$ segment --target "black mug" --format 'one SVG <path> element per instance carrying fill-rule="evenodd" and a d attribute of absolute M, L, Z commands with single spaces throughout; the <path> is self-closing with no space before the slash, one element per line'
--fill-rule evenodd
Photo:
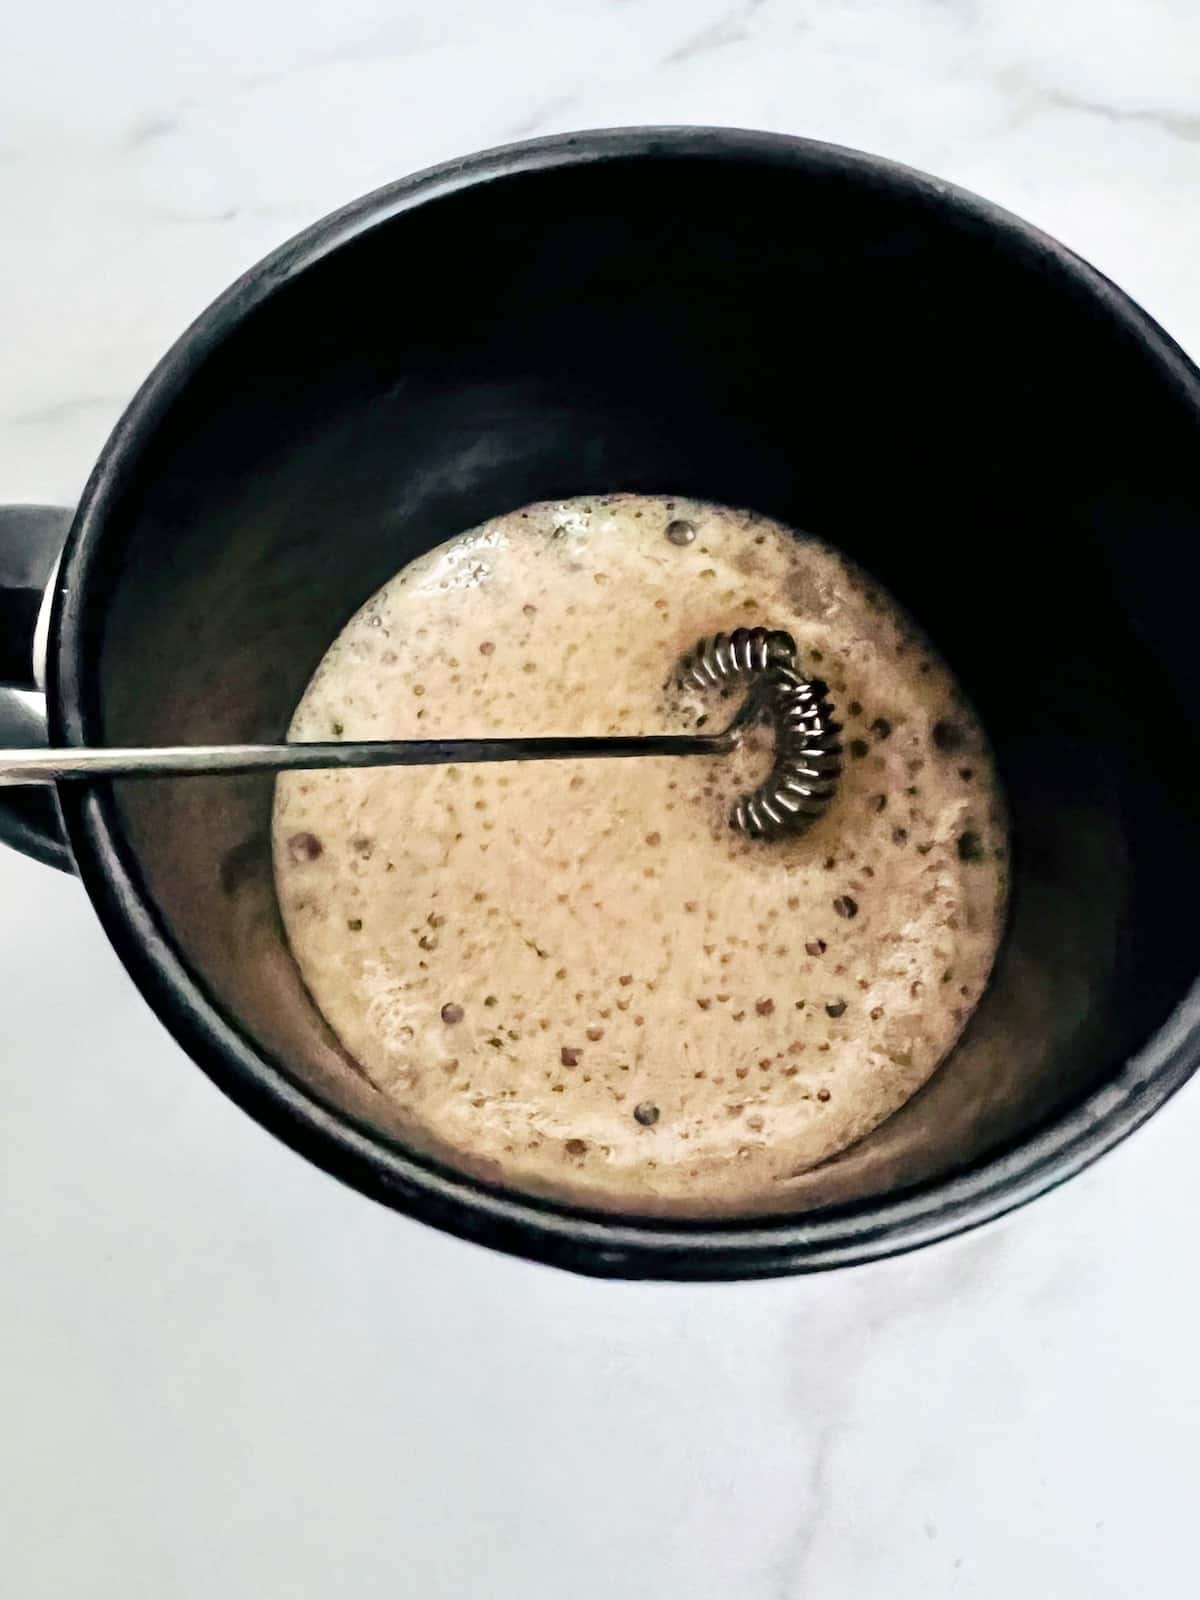
<path fill-rule="evenodd" d="M 1200 524 L 1200 375 L 1148 317 L 1091 267 L 1024 223 L 941 182 L 861 154 L 796 139 L 725 130 L 647 128 L 555 137 L 473 157 L 392 185 L 317 224 L 247 273 L 186 332 L 137 394 L 105 448 L 74 516 L 26 507 L 0 519 L 0 668 L 28 691 L 40 615 L 46 725 L 31 694 L 6 694 L 0 744 L 122 745 L 276 740 L 332 637 L 375 588 L 416 555 L 481 520 L 535 500 L 614 491 L 672 492 L 755 509 L 842 546 L 898 596 L 950 662 L 989 728 L 1011 810 L 1014 851 L 1010 922 L 991 986 L 960 1044 L 920 1095 L 861 1145 L 821 1170 L 804 1212 L 716 1223 L 599 1214 L 512 1192 L 411 1147 L 367 1089 L 307 997 L 283 937 L 270 870 L 268 777 L 63 785 L 53 811 L 43 795 L 6 790 L 0 813 L 7 840 L 79 874 L 113 943 L 152 1006 L 201 1067 L 246 1110 L 311 1160 L 395 1209 L 504 1250 L 598 1275 L 700 1279 L 760 1276 L 853 1263 L 914 1247 L 993 1218 L 1075 1172 L 1140 1124 L 1196 1065 L 1200 655 L 1192 637 Z"/>

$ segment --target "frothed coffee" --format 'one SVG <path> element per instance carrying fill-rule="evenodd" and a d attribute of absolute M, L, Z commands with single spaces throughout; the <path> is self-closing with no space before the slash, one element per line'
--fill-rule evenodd
<path fill-rule="evenodd" d="M 678 687 L 677 663 L 707 634 L 761 624 L 793 634 L 802 672 L 824 678 L 843 730 L 845 771 L 829 811 L 806 833 L 764 844 L 730 829 L 729 805 L 771 753 L 755 744 L 741 755 L 283 774 L 277 782 L 273 843 L 278 896 L 293 954 L 317 1006 L 366 1076 L 428 1147 L 486 1180 L 609 1209 L 685 1216 L 786 1209 L 799 1176 L 876 1127 L 923 1085 L 958 1039 L 986 985 L 1003 923 L 1007 877 L 1005 813 L 987 741 L 948 669 L 891 599 L 833 548 L 753 513 L 678 498 L 616 495 L 528 506 L 461 535 L 407 566 L 361 609 L 331 646 L 303 697 L 290 730 L 294 739 L 637 733 L 723 725 L 737 705 Z"/>

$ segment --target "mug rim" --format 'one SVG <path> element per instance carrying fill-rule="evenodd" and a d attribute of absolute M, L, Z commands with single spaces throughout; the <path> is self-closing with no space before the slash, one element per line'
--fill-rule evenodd
<path fill-rule="evenodd" d="M 1189 1078 L 1200 1060 L 1200 981 L 1110 1082 L 1033 1134 L 963 1170 L 892 1193 L 806 1213 L 736 1219 L 680 1221 L 597 1211 L 490 1186 L 404 1149 L 398 1142 L 321 1100 L 231 1021 L 180 952 L 145 889 L 108 786 L 64 785 L 59 800 L 76 867 L 113 946 L 145 998 L 186 1052 L 227 1095 L 272 1133 L 327 1172 L 401 1212 L 492 1248 L 596 1276 L 688 1280 L 740 1279 L 821 1270 L 897 1255 L 989 1222 L 1065 1181 L 1132 1133 Z M 285 283 L 370 229 L 435 199 L 519 174 L 648 157 L 702 159 L 820 170 L 903 190 L 1000 232 L 1083 289 L 1143 347 L 1200 421 L 1200 375 L 1170 337 L 1122 291 L 1068 248 L 1021 219 L 966 190 L 877 156 L 800 137 L 727 128 L 652 126 L 584 131 L 510 144 L 434 166 L 372 192 L 311 225 L 255 264 L 198 317 L 161 359 L 120 418 L 85 486 L 53 588 L 46 689 L 52 744 L 85 744 L 98 724 L 98 707 L 85 650 L 87 597 L 109 513 L 137 470 L 141 447 L 198 366 L 249 313 Z"/>

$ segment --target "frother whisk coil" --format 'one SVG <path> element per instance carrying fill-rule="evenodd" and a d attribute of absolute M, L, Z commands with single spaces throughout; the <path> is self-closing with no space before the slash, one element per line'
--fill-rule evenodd
<path fill-rule="evenodd" d="M 730 816 L 732 826 L 754 839 L 769 839 L 803 831 L 825 812 L 836 791 L 841 769 L 840 725 L 834 719 L 826 685 L 819 679 L 807 679 L 796 667 L 796 642 L 785 632 L 758 627 L 704 639 L 680 666 L 680 686 L 695 690 L 730 690 L 748 682 L 752 688 L 737 722 L 743 727 L 760 721 L 774 729 L 775 748 L 771 771 L 759 787 L 737 799 Z"/>

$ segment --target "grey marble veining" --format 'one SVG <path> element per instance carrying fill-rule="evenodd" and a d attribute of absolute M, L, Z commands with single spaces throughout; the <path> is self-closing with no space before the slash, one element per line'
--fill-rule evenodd
<path fill-rule="evenodd" d="M 1198 1584 L 1191 1471 L 1200 1406 L 1195 1354 L 1200 1335 L 1200 1090 L 1194 1085 L 1100 1167 L 1002 1224 L 953 1244 L 850 1274 L 771 1284 L 701 1288 L 598 1285 L 488 1255 L 388 1215 L 307 1167 L 247 1121 L 189 1065 L 133 992 L 77 886 L 14 857 L 0 856 L 0 1530 L 5 1590 L 28 1600 L 208 1600 L 216 1594 L 533 1600 L 741 1596 L 748 1600 L 938 1600 L 1191 1594 Z M 0 496 L 70 502 L 131 392 L 172 338 L 232 277 L 287 235 L 344 200 L 424 164 L 493 143 L 573 127 L 649 121 L 735 123 L 804 133 L 888 154 L 979 190 L 1058 234 L 1134 294 L 1193 353 L 1200 347 L 1200 9 L 1190 0 L 1141 0 L 1098 9 L 1082 0 L 750 0 L 539 0 L 521 7 L 347 0 L 340 8 L 222 0 L 195 7 L 53 0 L 0 21 Z"/>

